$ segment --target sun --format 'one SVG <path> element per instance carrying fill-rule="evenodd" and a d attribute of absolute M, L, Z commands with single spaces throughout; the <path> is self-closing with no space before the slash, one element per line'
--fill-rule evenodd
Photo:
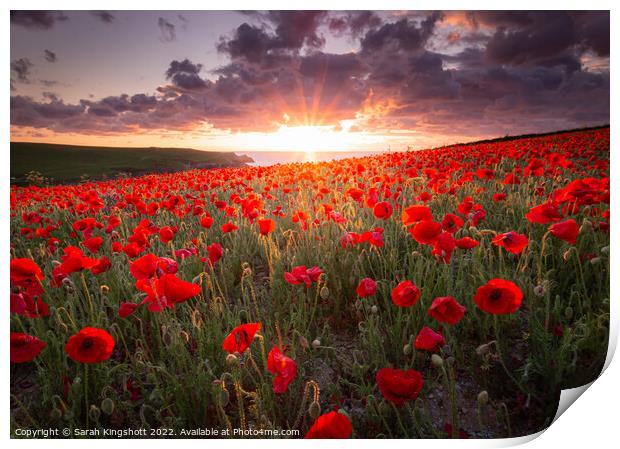
<path fill-rule="evenodd" d="M 333 130 L 332 126 L 295 126 L 281 125 L 276 132 L 267 137 L 273 147 L 274 150 L 287 151 L 303 151 L 310 157 L 317 151 L 330 151 L 344 150 L 348 149 L 348 144 L 341 134 Z"/>

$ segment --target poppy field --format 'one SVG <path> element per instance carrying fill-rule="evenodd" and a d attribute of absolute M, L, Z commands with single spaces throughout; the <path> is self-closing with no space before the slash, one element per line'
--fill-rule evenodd
<path fill-rule="evenodd" d="M 85 437 L 97 435 L 96 429 L 148 429 L 147 437 L 380 438 L 497 438 L 532 434 L 551 424 L 561 391 L 596 379 L 607 354 L 610 285 L 609 258 L 609 127 L 536 137 L 405 152 L 327 162 L 189 171 L 70 185 L 11 187 L 11 429 L 26 428 L 86 429 Z M 219 435 L 207 434 L 204 429 L 220 429 Z"/>

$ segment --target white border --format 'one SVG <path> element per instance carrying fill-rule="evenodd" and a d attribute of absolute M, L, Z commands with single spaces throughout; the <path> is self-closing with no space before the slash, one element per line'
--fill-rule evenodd
<path fill-rule="evenodd" d="M 5 8 L 2 16 L 3 38 L 0 43 L 6 65 L 10 59 L 10 38 L 9 9 L 58 9 L 62 10 L 99 9 L 115 10 L 126 9 L 177 10 L 223 9 L 230 10 L 275 9 L 334 9 L 367 9 L 371 10 L 400 9 L 432 10 L 489 9 L 563 9 L 591 9 L 611 10 L 611 83 L 610 122 L 615 131 L 615 110 L 618 100 L 614 62 L 617 55 L 617 47 L 614 43 L 618 21 L 618 12 L 613 10 L 611 1 L 565 1 L 555 3 L 527 0 L 501 5 L 494 1 L 416 1 L 392 0 L 377 2 L 362 0 L 352 1 L 298 0 L 293 3 L 285 0 L 272 1 L 229 0 L 220 8 L 221 3 L 213 4 L 203 1 L 178 0 L 172 3 L 158 0 L 129 2 L 116 0 L 87 2 L 72 0 L 48 1 L 10 1 Z M 609 352 L 604 373 L 547 431 L 528 437 L 496 440 L 390 440 L 388 444 L 393 447 L 461 447 L 468 448 L 513 446 L 531 441 L 530 445 L 535 448 L 590 446 L 610 447 L 610 442 L 617 439 L 617 413 L 619 394 L 620 369 L 617 362 L 611 363 L 618 336 L 618 282 L 612 275 L 611 290 L 611 327 Z M 5 80 L 2 132 L 1 170 L 0 181 L 3 191 L 0 210 L 5 211 L 1 220 L 3 268 L 9 266 L 9 221 L 6 213 L 9 209 L 9 155 L 10 117 L 9 102 L 10 92 L 8 88 L 10 76 L 7 65 L 1 77 Z M 4 335 L 0 340 L 4 361 L 1 372 L 3 405 L 0 420 L 0 439 L 9 441 L 10 405 L 10 382 L 8 330 L 9 300 L 1 301 Z M 284 440 L 185 440 L 180 444 L 194 446 L 214 445 L 218 447 L 247 448 L 249 444 L 274 448 L 290 446 L 290 441 Z M 60 448 L 84 446 L 108 447 L 110 440 L 72 440 L 10 440 L 8 447 L 30 447 L 34 444 Z M 618 223 L 618 201 L 613 201 L 618 191 L 619 178 L 612 177 L 612 223 Z M 611 267 L 617 267 L 618 257 L 616 232 L 612 231 Z M 617 170 L 615 135 L 613 130 L 611 149 L 611 171 L 615 174 Z M 355 440 L 344 444 L 375 448 L 380 442 L 376 440 Z M 150 440 L 140 444 L 167 448 L 171 442 L 166 440 Z M 9 291 L 8 270 L 5 269 L 1 280 L 0 291 Z M 343 441 L 321 441 L 325 447 L 342 447 Z M 309 445 L 318 444 L 305 441 L 295 441 L 294 444 Z M 119 440 L 116 444 L 129 445 L 131 440 Z"/>

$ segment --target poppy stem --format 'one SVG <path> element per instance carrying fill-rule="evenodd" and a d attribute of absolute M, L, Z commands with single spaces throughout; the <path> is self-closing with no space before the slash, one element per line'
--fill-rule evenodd
<path fill-rule="evenodd" d="M 89 413 L 88 392 L 88 364 L 84 363 L 84 394 L 86 409 L 85 407 L 86 413 L 86 427 L 88 430 L 89 426 Z"/>

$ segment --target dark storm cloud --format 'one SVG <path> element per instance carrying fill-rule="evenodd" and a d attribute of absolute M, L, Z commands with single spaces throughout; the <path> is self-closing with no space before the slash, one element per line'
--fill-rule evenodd
<path fill-rule="evenodd" d="M 275 11 L 254 16 L 261 18 L 264 22 L 260 27 L 246 23 L 241 24 L 233 33 L 232 38 L 222 36 L 216 47 L 219 52 L 228 54 L 232 59 L 244 59 L 253 63 L 261 63 L 270 56 L 284 53 L 295 54 L 304 46 L 315 49 L 320 48 L 325 44 L 325 38 L 318 33 L 318 29 L 323 19 L 327 17 L 327 13 L 322 11 Z"/>
<path fill-rule="evenodd" d="M 193 64 L 190 60 L 186 59 L 182 61 L 173 60 L 170 65 L 165 74 L 166 78 L 171 81 L 173 85 L 181 89 L 192 90 L 197 90 L 206 88 L 208 86 L 207 82 L 200 77 L 199 73 L 202 68 L 202 64 Z"/>
<path fill-rule="evenodd" d="M 160 16 L 157 23 L 160 30 L 160 40 L 164 42 L 171 42 L 175 40 L 176 36 L 175 25 Z"/>
<path fill-rule="evenodd" d="M 116 18 L 113 14 L 107 11 L 92 11 L 91 14 L 98 19 L 103 22 L 107 24 L 110 24 L 114 22 Z"/>
<path fill-rule="evenodd" d="M 30 70 L 33 65 L 28 58 L 21 58 L 12 61 L 10 65 L 11 72 L 15 73 L 15 74 L 20 82 L 29 83 L 29 78 Z"/>
<path fill-rule="evenodd" d="M 57 54 L 47 49 L 45 49 L 44 52 L 44 56 L 46 60 L 47 61 L 53 63 L 57 61 Z"/>
<path fill-rule="evenodd" d="M 34 29 L 49 29 L 53 27 L 57 21 L 64 21 L 69 18 L 60 11 L 34 11 L 10 11 L 10 20 L 12 24 Z"/>
<path fill-rule="evenodd" d="M 436 22 L 440 19 L 441 14 L 436 12 L 431 14 L 419 23 L 405 18 L 392 23 L 387 23 L 379 28 L 368 31 L 362 39 L 361 44 L 362 53 L 371 53 L 383 51 L 412 51 L 421 49 L 433 33 Z"/>
<path fill-rule="evenodd" d="M 455 18 L 454 13 L 379 14 L 366 12 L 285 11 L 247 14 L 252 17 L 215 43 L 219 52 L 230 57 L 228 63 L 207 72 L 201 63 L 187 59 L 171 61 L 155 94 L 123 94 L 69 104 L 54 96 L 46 97 L 47 103 L 18 95 L 11 99 L 11 124 L 52 129 L 56 131 L 107 134 L 155 130 L 190 131 L 203 124 L 234 131 L 270 131 L 276 129 L 286 113 L 290 124 L 323 124 L 338 127 L 340 120 L 357 118 L 356 128 L 376 130 L 407 130 L 448 135 L 500 135 L 508 133 L 545 131 L 603 123 L 609 120 L 609 72 L 586 69 L 588 57 L 603 62 L 609 53 L 609 14 L 594 12 L 467 12 Z M 357 39 L 359 51 L 342 54 L 325 52 L 326 33 Z"/>

